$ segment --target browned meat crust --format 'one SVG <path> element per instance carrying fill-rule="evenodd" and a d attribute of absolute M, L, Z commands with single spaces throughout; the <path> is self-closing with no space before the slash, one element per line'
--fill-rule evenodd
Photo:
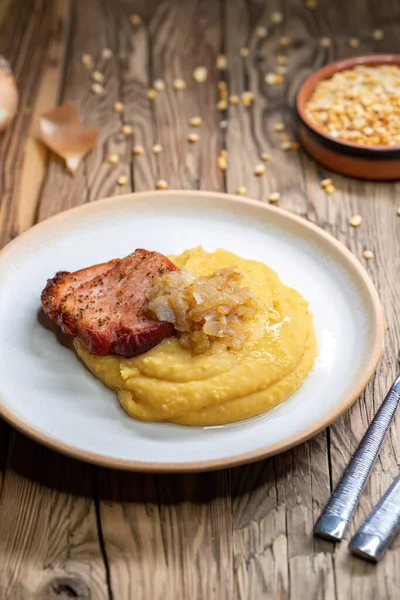
<path fill-rule="evenodd" d="M 166 257 L 156 252 L 139 249 L 123 259 L 116 259 L 71 273 L 63 271 L 57 273 L 53 278 L 49 279 L 41 297 L 43 310 L 64 332 L 78 337 L 91 353 L 100 355 L 113 354 L 125 357 L 132 357 L 147 351 L 165 339 L 174 335 L 173 324 L 152 320 L 146 313 L 147 298 L 146 291 L 152 286 L 154 279 L 169 270 L 176 270 L 176 266 Z"/>

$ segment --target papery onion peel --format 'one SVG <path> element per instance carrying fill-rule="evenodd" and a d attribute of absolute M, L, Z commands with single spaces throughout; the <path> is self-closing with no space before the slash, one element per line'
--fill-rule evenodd
<path fill-rule="evenodd" d="M 17 111 L 18 105 L 18 99 L 19 97 L 17 87 L 8 61 L 1 57 L 0 58 L 0 131 L 3 131 L 8 125 L 14 117 Z"/>
<path fill-rule="evenodd" d="M 48 147 L 65 160 L 68 170 L 73 173 L 77 171 L 82 160 L 87 153 L 96 145 L 98 137 L 98 133 L 96 129 L 84 126 L 80 121 L 77 109 L 75 104 L 71 102 L 66 102 L 42 115 L 40 119 L 40 135 L 41 139 Z"/>

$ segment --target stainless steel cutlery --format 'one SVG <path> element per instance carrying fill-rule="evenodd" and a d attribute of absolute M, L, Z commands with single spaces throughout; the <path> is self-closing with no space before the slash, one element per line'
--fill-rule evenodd
<path fill-rule="evenodd" d="M 340 541 L 345 533 L 380 450 L 400 401 L 400 374 L 395 380 L 387 395 L 361 441 L 350 462 L 314 528 L 314 535 L 334 541 Z M 400 475 L 367 518 L 359 530 L 351 540 L 350 548 L 353 553 L 370 560 L 377 561 L 400 526 Z"/>

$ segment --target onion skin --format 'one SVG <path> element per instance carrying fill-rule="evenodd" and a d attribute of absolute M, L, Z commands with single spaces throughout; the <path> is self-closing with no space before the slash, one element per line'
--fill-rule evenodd
<path fill-rule="evenodd" d="M 67 168 L 72 174 L 77 172 L 82 161 L 86 154 L 96 145 L 98 138 L 98 134 L 97 130 L 85 126 L 81 123 L 76 105 L 71 102 L 67 102 L 41 115 L 39 124 L 40 130 L 40 139 L 55 153 L 65 160 Z"/>
<path fill-rule="evenodd" d="M 9 64 L 3 57 L 0 57 L 0 132 L 4 130 L 10 123 L 15 116 L 17 111 L 19 98 L 18 90 Z"/>

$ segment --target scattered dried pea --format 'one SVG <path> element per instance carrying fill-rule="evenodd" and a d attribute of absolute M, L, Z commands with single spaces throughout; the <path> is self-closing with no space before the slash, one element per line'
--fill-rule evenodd
<path fill-rule="evenodd" d="M 158 79 L 153 82 L 153 87 L 157 92 L 161 92 L 165 90 L 165 83 L 163 80 L 159 79 Z"/>
<path fill-rule="evenodd" d="M 283 75 L 278 73 L 267 73 L 264 79 L 266 84 L 272 86 L 281 84 L 283 81 Z"/>
<path fill-rule="evenodd" d="M 191 143 L 197 143 L 200 139 L 200 137 L 198 133 L 190 133 L 188 136 L 188 141 Z"/>
<path fill-rule="evenodd" d="M 317 8 L 318 4 L 318 1 L 316 0 L 306 0 L 305 5 L 306 3 L 306 7 L 310 9 L 314 9 Z"/>
<path fill-rule="evenodd" d="M 326 178 L 320 181 L 320 185 L 323 189 L 324 188 L 329 185 L 332 185 L 333 183 L 332 179 L 330 178 Z"/>
<path fill-rule="evenodd" d="M 278 122 L 274 124 L 273 129 L 276 132 L 283 132 L 285 129 L 285 124 L 282 122 Z"/>
<path fill-rule="evenodd" d="M 124 106 L 123 102 L 120 101 L 116 101 L 113 106 L 115 112 L 123 112 L 125 107 Z"/>
<path fill-rule="evenodd" d="M 140 155 L 144 154 L 144 148 L 142 146 L 138 145 L 137 145 L 133 147 L 132 153 L 135 155 Z"/>
<path fill-rule="evenodd" d="M 268 31 L 267 28 L 264 26 L 258 26 L 255 31 L 256 37 L 262 39 L 268 36 Z"/>
<path fill-rule="evenodd" d="M 129 180 L 127 176 L 125 175 L 121 175 L 117 180 L 117 184 L 121 186 L 127 185 L 127 184 Z"/>
<path fill-rule="evenodd" d="M 365 250 L 362 254 L 363 258 L 367 260 L 370 260 L 374 258 L 374 255 L 372 251 L 370 250 Z"/>
<path fill-rule="evenodd" d="M 271 18 L 272 23 L 277 24 L 281 24 L 283 21 L 283 14 L 278 11 L 276 11 L 272 13 Z"/>
<path fill-rule="evenodd" d="M 156 189 L 160 190 L 164 190 L 168 189 L 168 183 L 164 180 L 161 179 L 156 182 Z"/>
<path fill-rule="evenodd" d="M 81 58 L 83 66 L 87 69 L 92 69 L 94 65 L 93 63 L 93 59 L 91 55 L 92 54 L 84 53 Z"/>
<path fill-rule="evenodd" d="M 270 194 L 269 193 L 268 199 L 270 203 L 275 203 L 279 202 L 280 198 L 280 193 L 278 192 L 274 192 Z"/>
<path fill-rule="evenodd" d="M 288 57 L 284 55 L 278 55 L 276 59 L 276 61 L 277 65 L 282 66 L 283 66 L 287 65 L 288 61 Z"/>
<path fill-rule="evenodd" d="M 239 186 L 236 190 L 236 195 L 245 195 L 247 191 L 247 188 L 244 186 Z"/>
<path fill-rule="evenodd" d="M 242 47 L 239 52 L 240 56 L 243 58 L 247 58 L 249 56 L 250 52 L 249 48 L 245 47 Z"/>
<path fill-rule="evenodd" d="M 173 86 L 174 90 L 179 91 L 185 90 L 187 86 L 185 81 L 179 78 L 175 78 L 173 82 Z"/>
<path fill-rule="evenodd" d="M 333 184 L 329 184 L 324 187 L 325 194 L 333 194 L 336 190 L 335 186 Z"/>
<path fill-rule="evenodd" d="M 358 48 L 360 44 L 360 40 L 359 39 L 354 37 L 349 39 L 348 43 L 351 48 Z"/>
<path fill-rule="evenodd" d="M 397 216 L 400 216 L 400 206 L 398 207 L 396 212 Z"/>
<path fill-rule="evenodd" d="M 147 93 L 147 98 L 151 101 L 155 99 L 156 97 L 156 90 L 152 88 L 150 88 Z"/>
<path fill-rule="evenodd" d="M 349 218 L 349 222 L 350 226 L 354 227 L 358 227 L 360 226 L 362 222 L 362 218 L 361 215 L 355 214 L 357 215 L 354 215 Z"/>
<path fill-rule="evenodd" d="M 262 153 L 260 158 L 265 162 L 267 162 L 271 160 L 271 155 L 267 153 L 263 152 L 265 153 Z"/>
<path fill-rule="evenodd" d="M 223 111 L 227 110 L 228 106 L 228 104 L 227 100 L 224 99 L 220 99 L 222 100 L 219 100 L 216 106 L 219 111 Z"/>
<path fill-rule="evenodd" d="M 217 69 L 222 70 L 226 70 L 227 68 L 227 59 L 226 55 L 222 54 L 219 54 L 217 58 Z"/>
<path fill-rule="evenodd" d="M 261 164 L 256 165 L 255 169 L 254 170 L 254 174 L 257 176 L 262 176 L 265 172 L 265 165 L 260 163 Z"/>
<path fill-rule="evenodd" d="M 237 95 L 231 95 L 229 98 L 229 103 L 232 105 L 238 105 L 240 102 L 240 97 Z"/>
<path fill-rule="evenodd" d="M 203 122 L 201 117 L 197 116 L 195 116 L 190 119 L 189 123 L 191 127 L 199 127 L 202 123 Z"/>
<path fill-rule="evenodd" d="M 202 83 L 206 81 L 207 80 L 208 72 L 207 68 L 203 66 L 200 66 L 195 68 L 192 74 L 193 79 L 198 83 Z"/>
<path fill-rule="evenodd" d="M 242 104 L 245 106 L 247 106 L 251 104 L 254 99 L 254 93 L 250 91 L 244 91 L 241 96 Z"/>
<path fill-rule="evenodd" d="M 137 14 L 133 14 L 130 16 L 130 20 L 131 24 L 137 26 L 141 24 L 142 22 L 142 18 Z"/>
<path fill-rule="evenodd" d="M 331 178 L 327 178 L 322 180 L 321 179 L 320 184 L 321 188 L 328 194 L 332 194 L 336 189 L 333 183 Z"/>
<path fill-rule="evenodd" d="M 133 127 L 129 124 L 123 124 L 121 127 L 121 132 L 125 135 L 127 136 L 132 134 L 133 132 Z"/>
<path fill-rule="evenodd" d="M 221 150 L 217 158 L 217 164 L 220 170 L 222 171 L 226 171 L 228 166 L 227 161 L 227 151 L 228 150 L 225 149 Z"/>
<path fill-rule="evenodd" d="M 384 32 L 382 29 L 376 28 L 372 33 L 372 37 L 375 41 L 379 41 L 383 39 L 384 37 Z"/>
<path fill-rule="evenodd" d="M 321 38 L 319 43 L 320 43 L 321 46 L 327 48 L 331 46 L 331 40 L 330 38 L 325 36 Z"/>
<path fill-rule="evenodd" d="M 107 60 L 113 56 L 113 52 L 112 51 L 110 48 L 104 48 L 102 51 L 102 58 Z"/>
<path fill-rule="evenodd" d="M 221 101 L 222 100 L 227 100 L 228 98 L 228 87 L 226 81 L 222 80 L 218 81 L 218 87 Z"/>
<path fill-rule="evenodd" d="M 281 36 L 278 40 L 278 45 L 281 47 L 287 47 L 290 45 L 291 41 L 289 37 L 285 36 Z"/>
<path fill-rule="evenodd" d="M 99 83 L 94 82 L 91 86 L 91 90 L 95 95 L 102 96 L 105 94 L 105 89 L 103 85 Z"/>
<path fill-rule="evenodd" d="M 107 162 L 111 164 L 117 164 L 119 161 L 119 156 L 116 154 L 110 154 L 107 158 Z"/>
<path fill-rule="evenodd" d="M 158 154 L 162 152 L 163 148 L 162 148 L 161 144 L 157 143 L 152 146 L 152 151 L 154 154 Z"/>

